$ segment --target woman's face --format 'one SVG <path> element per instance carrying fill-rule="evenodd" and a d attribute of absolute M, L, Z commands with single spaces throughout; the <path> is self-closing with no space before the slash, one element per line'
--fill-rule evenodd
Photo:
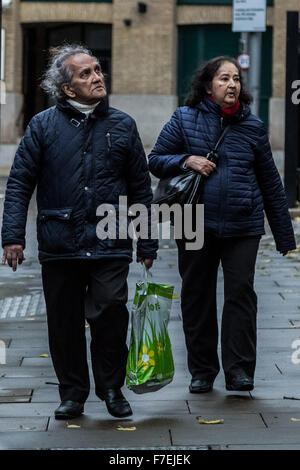
<path fill-rule="evenodd" d="M 233 63 L 229 62 L 223 62 L 217 71 L 211 83 L 210 89 L 207 90 L 207 93 L 212 97 L 214 101 L 222 107 L 227 108 L 233 106 L 237 101 L 240 94 L 241 86 L 240 81 L 240 77 L 239 72 L 237 68 Z"/>

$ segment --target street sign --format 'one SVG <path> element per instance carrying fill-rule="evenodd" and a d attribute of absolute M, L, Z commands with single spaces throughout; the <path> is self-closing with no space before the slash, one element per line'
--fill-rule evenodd
<path fill-rule="evenodd" d="M 242 54 L 237 57 L 237 60 L 242 70 L 248 70 L 250 66 L 250 56 L 247 54 Z"/>
<path fill-rule="evenodd" d="M 266 0 L 234 0 L 233 7 L 233 15 L 232 32 L 259 32 L 266 31 Z"/>

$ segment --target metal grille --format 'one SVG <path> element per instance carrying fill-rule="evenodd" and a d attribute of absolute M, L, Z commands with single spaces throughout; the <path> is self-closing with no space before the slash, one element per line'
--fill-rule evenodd
<path fill-rule="evenodd" d="M 46 311 L 45 303 L 43 293 L 42 292 L 34 294 L 17 297 L 7 297 L 1 300 L 0 301 L 0 319 L 10 319 L 32 317 L 38 315 L 45 315 Z"/>

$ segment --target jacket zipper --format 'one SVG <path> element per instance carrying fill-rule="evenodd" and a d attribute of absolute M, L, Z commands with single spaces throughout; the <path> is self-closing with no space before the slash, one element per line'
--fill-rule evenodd
<path fill-rule="evenodd" d="M 227 194 L 226 188 L 227 186 L 227 173 L 227 164 L 224 160 L 226 159 L 224 158 L 223 158 L 219 160 L 222 160 L 220 167 L 220 195 L 219 216 L 219 236 L 222 236 L 224 228 L 225 221 L 225 217 L 224 210 Z M 223 128 L 223 119 L 221 116 L 221 131 Z"/>
<path fill-rule="evenodd" d="M 109 132 L 108 133 L 107 131 L 106 136 L 108 147 L 108 148 L 110 151 L 112 146 L 111 143 L 111 136 Z"/>
<path fill-rule="evenodd" d="M 105 136 L 107 140 L 107 144 L 106 161 L 106 167 L 107 169 L 111 169 L 111 150 L 112 146 L 111 139 L 111 135 L 108 131 Z"/>

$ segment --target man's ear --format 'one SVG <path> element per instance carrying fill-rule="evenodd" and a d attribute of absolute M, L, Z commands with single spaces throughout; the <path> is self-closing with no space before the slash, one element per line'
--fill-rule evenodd
<path fill-rule="evenodd" d="M 68 84 L 63 84 L 62 87 L 62 89 L 66 95 L 70 98 L 74 98 L 76 97 L 76 93 L 73 91 L 72 87 Z"/>

